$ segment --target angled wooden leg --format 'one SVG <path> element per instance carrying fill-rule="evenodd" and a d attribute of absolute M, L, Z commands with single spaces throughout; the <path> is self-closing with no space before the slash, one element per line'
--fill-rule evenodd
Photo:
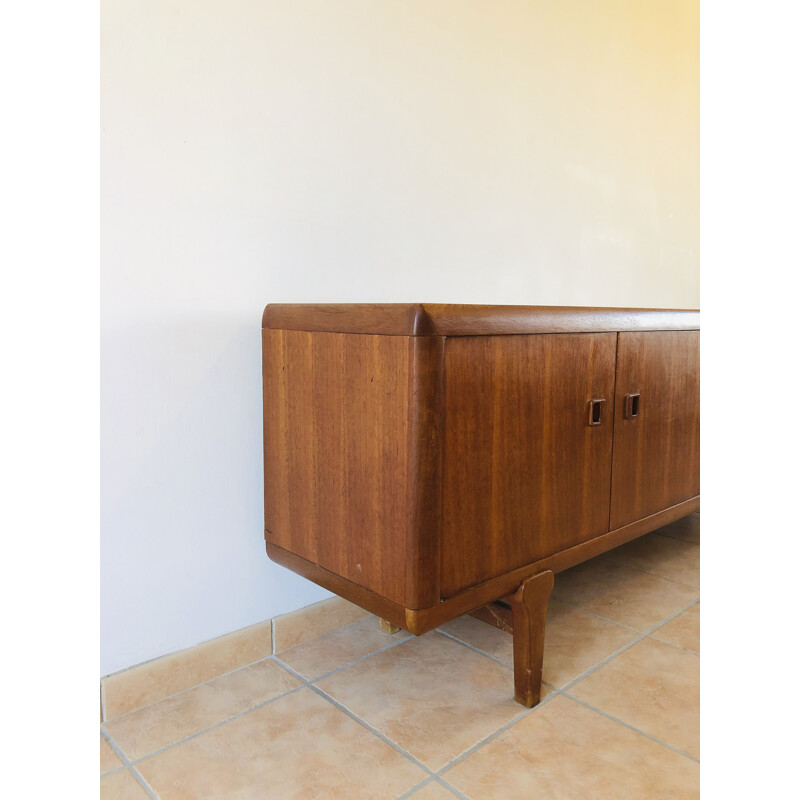
<path fill-rule="evenodd" d="M 554 584 L 554 576 L 552 571 L 545 571 L 524 580 L 515 593 L 509 597 L 513 618 L 513 640 L 515 700 L 524 706 L 531 707 L 540 701 L 546 612 L 549 598 Z"/>

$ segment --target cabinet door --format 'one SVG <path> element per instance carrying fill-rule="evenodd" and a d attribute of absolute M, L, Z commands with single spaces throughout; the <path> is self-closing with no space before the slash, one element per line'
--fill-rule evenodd
<path fill-rule="evenodd" d="M 611 480 L 612 426 L 616 333 L 448 337 L 445 346 L 445 432 L 444 437 L 441 593 L 444 597 L 608 531 Z M 590 403 L 594 399 L 606 399 L 598 424 L 590 425 Z"/>
<path fill-rule="evenodd" d="M 613 473 L 611 505 L 611 530 L 618 528 L 699 494 L 699 331 L 619 333 L 614 418 Z"/>

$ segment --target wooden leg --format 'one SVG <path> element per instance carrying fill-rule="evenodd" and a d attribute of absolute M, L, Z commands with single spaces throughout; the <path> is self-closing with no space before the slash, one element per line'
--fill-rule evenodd
<path fill-rule="evenodd" d="M 513 618 L 513 640 L 515 700 L 524 706 L 531 707 L 540 701 L 546 612 L 548 602 L 554 583 L 553 571 L 545 571 L 524 580 L 515 593 L 509 597 Z"/>
<path fill-rule="evenodd" d="M 380 621 L 380 627 L 382 631 L 386 633 L 393 634 L 399 632 L 400 628 L 396 625 L 385 619 L 381 618 Z"/>

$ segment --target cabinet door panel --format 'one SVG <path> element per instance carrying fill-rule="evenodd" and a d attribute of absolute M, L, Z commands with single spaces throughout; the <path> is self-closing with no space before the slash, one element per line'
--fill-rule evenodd
<path fill-rule="evenodd" d="M 611 480 L 612 414 L 616 341 L 615 333 L 450 337 L 445 344 L 445 432 L 443 468 L 442 593 L 444 597 L 608 531 Z M 600 424 L 590 426 L 589 401 L 606 397 Z"/>
<path fill-rule="evenodd" d="M 615 529 L 699 494 L 699 331 L 619 333 L 618 368 L 615 396 L 613 472 L 611 506 L 611 529 Z M 626 409 L 626 396 L 639 395 L 638 408 Z"/>

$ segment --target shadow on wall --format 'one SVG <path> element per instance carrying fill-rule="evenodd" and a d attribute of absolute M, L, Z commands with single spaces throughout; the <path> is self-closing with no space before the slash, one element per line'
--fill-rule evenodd
<path fill-rule="evenodd" d="M 268 562 L 263 543 L 263 494 L 260 309 L 254 311 L 252 325 L 226 319 L 118 327 L 108 326 L 102 345 L 101 473 L 102 493 L 101 603 L 103 652 L 102 675 L 256 622 L 274 614 L 326 597 L 328 593 Z"/>

